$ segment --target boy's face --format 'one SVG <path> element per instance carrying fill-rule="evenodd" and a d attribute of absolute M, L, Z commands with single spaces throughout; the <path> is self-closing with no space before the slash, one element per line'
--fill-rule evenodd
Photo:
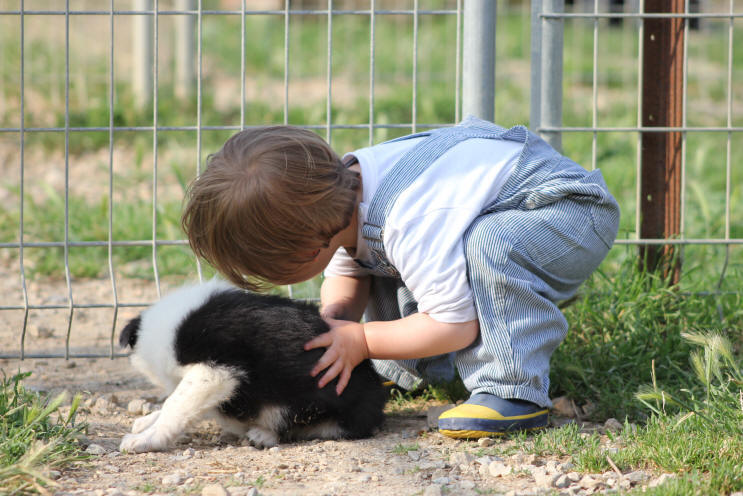
<path fill-rule="evenodd" d="M 331 243 L 331 244 L 328 248 L 320 249 L 317 253 L 312 261 L 304 264 L 297 270 L 293 276 L 291 281 L 286 282 L 286 284 L 293 284 L 308 280 L 320 274 L 327 266 L 338 247 L 337 243 Z"/>

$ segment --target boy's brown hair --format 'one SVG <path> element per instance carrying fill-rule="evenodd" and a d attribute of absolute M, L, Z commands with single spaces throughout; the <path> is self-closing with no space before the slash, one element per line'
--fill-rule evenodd
<path fill-rule="evenodd" d="M 208 157 L 206 170 L 190 184 L 182 217 L 182 225 L 194 253 L 207 261 L 232 282 L 241 287 L 254 290 L 265 289 L 268 284 L 285 284 L 301 265 L 312 261 L 315 250 L 327 247 L 332 238 L 350 223 L 356 204 L 356 193 L 360 182 L 359 175 L 344 166 L 338 156 L 323 139 L 313 132 L 292 126 L 275 126 L 244 130 L 231 137 L 218 152 Z"/>

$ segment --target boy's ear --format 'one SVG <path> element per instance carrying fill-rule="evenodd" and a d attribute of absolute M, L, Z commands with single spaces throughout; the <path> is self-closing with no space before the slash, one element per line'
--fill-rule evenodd
<path fill-rule="evenodd" d="M 138 333 L 140 329 L 141 320 L 141 316 L 138 316 L 130 321 L 124 328 L 121 332 L 119 342 L 120 346 L 123 348 L 127 346 L 134 347 L 137 341 L 138 337 Z"/>

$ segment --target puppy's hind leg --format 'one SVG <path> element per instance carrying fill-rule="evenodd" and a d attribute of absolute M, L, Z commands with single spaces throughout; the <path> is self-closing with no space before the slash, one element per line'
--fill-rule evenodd
<path fill-rule="evenodd" d="M 193 422 L 201 418 L 209 411 L 230 398 L 237 387 L 239 382 L 235 373 L 230 368 L 201 364 L 187 365 L 185 375 L 173 392 L 166 400 L 155 421 L 141 432 L 126 435 L 120 445 L 120 451 L 135 452 L 159 451 L 165 449 Z"/>

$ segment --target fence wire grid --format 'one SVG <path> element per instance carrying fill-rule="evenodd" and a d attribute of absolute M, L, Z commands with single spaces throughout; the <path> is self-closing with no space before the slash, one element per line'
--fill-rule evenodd
<path fill-rule="evenodd" d="M 208 278 L 213 272 L 193 258 L 179 228 L 179 208 L 185 184 L 200 173 L 205 159 L 228 135 L 251 126 L 289 123 L 316 130 L 340 152 L 423 129 L 451 125 L 470 112 L 506 125 L 525 123 L 587 168 L 603 169 L 624 210 L 618 246 L 666 244 L 712 249 L 703 259 L 719 268 L 719 279 L 709 293 L 723 292 L 726 272 L 743 264 L 743 199 L 741 170 L 743 119 L 743 46 L 743 5 L 732 0 L 685 2 L 683 13 L 646 14 L 647 0 L 546 0 L 533 2 L 473 0 L 344 1 L 236 0 L 54 0 L 0 1 L 0 154 L 5 179 L 0 236 L 0 265 L 8 298 L 0 307 L 0 358 L 87 358 L 120 356 L 114 337 L 123 320 L 159 298 L 164 290 L 185 280 Z M 681 126 L 646 126 L 642 117 L 643 31 L 648 19 L 684 19 Z M 642 134 L 681 132 L 680 234 L 659 240 L 640 236 Z M 76 337 L 78 327 L 91 326 L 91 312 L 105 313 L 94 340 Z M 281 290 L 292 297 L 315 298 L 317 281 Z M 53 313 L 53 324 L 42 324 Z"/>

